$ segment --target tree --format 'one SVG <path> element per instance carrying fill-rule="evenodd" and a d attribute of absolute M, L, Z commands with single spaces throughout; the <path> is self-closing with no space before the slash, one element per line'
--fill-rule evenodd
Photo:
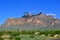
<path fill-rule="evenodd" d="M 43 13 L 41 12 L 40 12 L 39 15 Z"/>
<path fill-rule="evenodd" d="M 28 12 L 24 12 L 24 16 L 21 17 L 26 18 L 30 18 L 31 16 L 32 15 Z"/>

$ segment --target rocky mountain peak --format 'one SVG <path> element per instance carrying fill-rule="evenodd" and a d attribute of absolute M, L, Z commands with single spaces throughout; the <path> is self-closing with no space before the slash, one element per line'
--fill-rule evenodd
<path fill-rule="evenodd" d="M 11 17 L 7 19 L 3 25 L 8 26 L 14 25 L 12 26 L 20 25 L 18 26 L 26 24 L 33 25 L 39 26 L 38 25 L 44 26 L 51 25 L 55 25 L 55 23 L 56 23 L 60 24 L 60 20 L 55 19 L 57 20 L 55 20 L 51 15 L 46 16 L 48 15 L 45 15 L 41 12 L 37 14 L 33 15 L 32 15 L 27 12 L 28 13 L 24 14 L 21 18 L 13 18 Z"/>
<path fill-rule="evenodd" d="M 48 15 L 48 16 L 43 14 L 42 12 L 38 13 L 39 14 L 32 15 L 27 12 L 28 13 L 24 14 L 21 18 L 11 18 L 13 17 L 7 18 L 7 20 L 1 25 L 0 30 L 37 30 L 44 29 L 42 30 L 46 29 L 44 30 L 49 29 L 47 30 L 52 29 L 60 29 L 60 20 L 53 17 L 54 16 Z"/>

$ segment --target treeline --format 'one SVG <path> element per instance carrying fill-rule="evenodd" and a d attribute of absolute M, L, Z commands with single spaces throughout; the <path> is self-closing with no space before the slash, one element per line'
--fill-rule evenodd
<path fill-rule="evenodd" d="M 22 18 L 29 18 L 34 16 L 38 16 L 39 15 L 43 13 L 41 12 L 37 14 L 33 15 L 32 14 L 28 12 L 24 12 L 24 16 L 23 14 Z"/>

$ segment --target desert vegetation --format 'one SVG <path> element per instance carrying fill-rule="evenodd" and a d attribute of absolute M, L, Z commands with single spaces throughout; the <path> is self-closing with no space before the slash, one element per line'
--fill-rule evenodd
<path fill-rule="evenodd" d="M 46 30 L 34 31 L 28 31 L 22 30 L 24 31 L 19 30 L 21 31 L 0 31 L 0 40 L 48 40 L 59 39 L 60 37 L 60 30 Z"/>

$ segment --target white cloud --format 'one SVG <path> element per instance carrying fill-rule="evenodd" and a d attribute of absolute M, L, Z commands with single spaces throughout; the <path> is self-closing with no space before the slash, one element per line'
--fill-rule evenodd
<path fill-rule="evenodd" d="M 56 14 L 52 13 L 45 14 L 48 15 L 46 16 L 51 15 L 55 18 L 56 18 Z"/>
<path fill-rule="evenodd" d="M 55 15 L 57 14 L 49 13 L 45 15 L 49 16 L 47 15 L 57 16 Z"/>

